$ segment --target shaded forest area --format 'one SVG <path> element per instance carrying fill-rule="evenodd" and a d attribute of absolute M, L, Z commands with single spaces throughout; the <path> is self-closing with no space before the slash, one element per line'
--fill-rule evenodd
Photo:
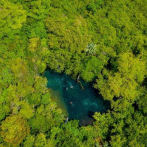
<path fill-rule="evenodd" d="M 147 141 L 147 69 L 147 0 L 74 0 L 0 0 L 0 101 L 0 146 L 3 147 L 109 147 L 146 147 Z M 65 118 L 62 110 L 58 108 L 57 104 L 50 99 L 51 95 L 47 87 L 47 79 L 39 75 L 44 72 L 47 67 L 57 72 L 63 72 L 68 75 L 78 75 L 87 82 L 94 81 L 94 86 L 106 100 L 110 100 L 111 109 L 105 114 L 101 114 L 97 112 L 93 116 L 95 120 L 93 125 L 79 127 L 77 119 L 64 123 Z"/>

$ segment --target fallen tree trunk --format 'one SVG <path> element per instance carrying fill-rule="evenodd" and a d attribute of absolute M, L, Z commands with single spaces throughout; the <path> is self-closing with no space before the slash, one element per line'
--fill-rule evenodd
<path fill-rule="evenodd" d="M 84 88 L 82 84 L 79 79 L 80 77 L 78 73 L 77 79 L 77 83 L 79 83 L 81 87 L 82 90 L 84 90 Z"/>

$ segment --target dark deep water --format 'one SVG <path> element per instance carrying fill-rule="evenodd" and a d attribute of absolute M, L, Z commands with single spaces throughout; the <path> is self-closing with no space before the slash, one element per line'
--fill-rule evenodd
<path fill-rule="evenodd" d="M 48 80 L 48 85 L 47 83 L 48 88 L 52 89 L 56 95 L 55 97 L 57 97 L 58 94 L 58 99 L 54 100 L 61 106 L 62 106 L 62 109 L 67 112 L 66 114 L 69 119 L 75 119 L 80 121 L 79 124 L 80 125 L 85 125 L 92 124 L 93 120 L 92 116 L 94 113 L 95 112 L 106 112 L 108 108 L 108 102 L 104 101 L 102 98 L 102 96 L 98 95 L 98 91 L 97 91 L 88 83 L 87 83 L 80 79 L 81 82 L 84 88 L 84 90 L 81 90 L 81 86 L 74 80 L 71 77 L 64 74 L 55 73 L 47 70 L 46 72 L 45 70 L 44 77 L 46 77 Z"/>

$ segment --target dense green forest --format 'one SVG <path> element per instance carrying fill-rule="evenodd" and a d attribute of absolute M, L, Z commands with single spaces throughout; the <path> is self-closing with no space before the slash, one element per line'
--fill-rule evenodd
<path fill-rule="evenodd" d="M 147 147 L 147 49 L 147 0 L 52 0 L 0 0 L 0 101 L 0 147 L 110 147 Z M 95 89 L 102 95 L 104 99 L 110 101 L 111 108 L 107 112 L 102 114 L 97 112 L 93 116 L 95 120 L 93 125 L 83 126 L 79 127 L 77 120 L 71 120 L 64 124 L 65 115 L 55 102 L 52 101 L 50 92 L 47 86 L 47 79 L 40 76 L 47 67 L 57 72 L 64 73 L 71 76 L 76 76 L 79 74 L 82 79 L 87 82 L 92 82 Z"/>

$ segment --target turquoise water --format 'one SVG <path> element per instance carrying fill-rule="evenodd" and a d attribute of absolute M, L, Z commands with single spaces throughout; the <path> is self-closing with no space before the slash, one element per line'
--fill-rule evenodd
<path fill-rule="evenodd" d="M 90 84 L 85 82 L 82 80 L 80 80 L 84 88 L 84 90 L 82 90 L 80 84 L 78 83 L 69 76 L 68 76 L 64 74 L 55 73 L 51 71 L 45 71 L 44 75 L 48 80 L 48 85 L 47 83 L 48 88 L 50 88 L 54 91 L 58 93 L 60 101 L 57 101 L 64 107 L 66 107 L 64 109 L 68 111 L 68 116 L 66 116 L 70 119 L 68 120 L 73 119 L 79 120 L 79 125 L 87 125 L 92 124 L 93 120 L 92 116 L 94 113 L 95 112 L 102 112 L 100 113 L 106 112 L 108 106 L 108 102 L 105 102 L 99 94 L 98 96 L 98 91 L 95 90 Z"/>

